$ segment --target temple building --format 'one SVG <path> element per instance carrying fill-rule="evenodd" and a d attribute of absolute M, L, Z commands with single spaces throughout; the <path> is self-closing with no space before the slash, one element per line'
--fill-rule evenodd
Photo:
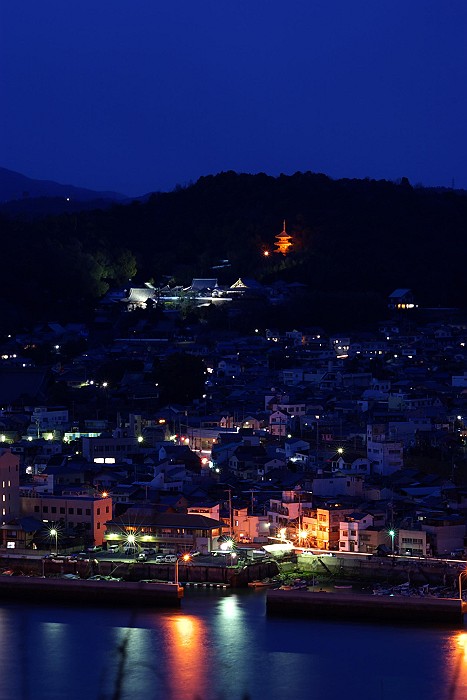
<path fill-rule="evenodd" d="M 280 253 L 286 255 L 293 244 L 292 242 L 292 238 L 286 231 L 286 224 L 284 219 L 283 226 L 283 231 L 275 236 L 275 248 L 274 253 Z"/>

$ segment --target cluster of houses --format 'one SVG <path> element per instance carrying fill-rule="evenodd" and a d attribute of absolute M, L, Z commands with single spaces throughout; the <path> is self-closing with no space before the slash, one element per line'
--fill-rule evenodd
<path fill-rule="evenodd" d="M 467 323 L 453 311 L 419 312 L 410 289 L 395 290 L 388 300 L 388 317 L 371 333 L 327 334 L 320 328 L 253 329 L 246 335 L 195 324 L 183 329 L 172 310 L 155 320 L 143 318 L 131 310 L 174 291 L 147 285 L 148 296 L 134 292 L 114 297 L 114 306 L 100 307 L 94 328 L 49 324 L 4 341 L 0 362 L 0 547 L 14 549 L 50 547 L 50 530 L 58 531 L 66 546 L 103 545 L 123 541 L 130 533 L 168 553 L 193 549 L 207 553 L 219 548 L 226 537 L 251 548 L 286 539 L 301 547 L 335 551 L 375 553 L 387 550 L 413 556 L 463 556 L 466 544 L 467 485 L 465 452 L 467 401 Z M 147 368 L 176 350 L 202 358 L 206 370 L 205 393 L 189 405 L 162 405 Z M 227 293 L 213 280 L 194 280 L 189 294 L 196 292 L 200 299 L 231 298 L 255 287 L 238 280 Z M 97 377 L 97 369 L 110 360 L 139 360 L 142 370 L 129 370 L 116 386 Z M 23 349 L 43 343 L 56 351 L 52 364 L 36 365 Z M 61 357 L 62 345 L 78 338 L 87 342 L 87 350 L 64 362 Z M 109 320 L 125 314 L 125 334 Z"/>

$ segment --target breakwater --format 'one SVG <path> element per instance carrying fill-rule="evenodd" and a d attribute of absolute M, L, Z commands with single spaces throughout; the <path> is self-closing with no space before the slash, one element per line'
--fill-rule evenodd
<path fill-rule="evenodd" d="M 348 619 L 364 621 L 397 621 L 429 625 L 449 625 L 462 626 L 464 622 L 464 614 L 467 610 L 466 603 L 459 599 L 429 598 L 415 598 L 400 596 L 375 596 L 358 594 L 315 592 L 304 590 L 278 590 L 268 590 L 266 600 L 266 613 L 304 617 L 334 619 Z"/>
<path fill-rule="evenodd" d="M 109 606 L 144 607 L 179 607 L 183 592 L 183 588 L 175 584 L 166 583 L 130 582 L 118 581 L 71 579 L 28 577 L 16 577 L 2 576 L 0 580 L 0 601 L 9 600 L 26 600 L 30 602 L 41 601 L 78 604 L 83 603 L 90 605 Z"/>

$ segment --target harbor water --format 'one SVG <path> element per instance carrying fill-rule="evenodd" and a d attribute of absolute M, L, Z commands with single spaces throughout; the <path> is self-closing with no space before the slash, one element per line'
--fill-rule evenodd
<path fill-rule="evenodd" d="M 467 698 L 467 627 L 459 630 L 362 622 L 343 622 L 266 616 L 265 592 L 249 589 L 243 591 L 187 590 L 180 610 L 143 610 L 73 607 L 10 603 L 0 606 L 0 700 L 191 700 L 258 700 L 292 698 L 322 698 L 328 700 L 367 698 L 374 700 L 462 700 Z"/>

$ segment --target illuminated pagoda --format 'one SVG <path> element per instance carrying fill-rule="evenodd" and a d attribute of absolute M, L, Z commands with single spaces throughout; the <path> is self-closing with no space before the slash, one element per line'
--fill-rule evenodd
<path fill-rule="evenodd" d="M 276 240 L 274 244 L 276 247 L 274 251 L 276 253 L 280 253 L 286 255 L 293 244 L 292 242 L 292 238 L 286 231 L 286 223 L 284 219 L 283 225 L 283 229 L 281 233 L 276 235 L 275 238 Z"/>

